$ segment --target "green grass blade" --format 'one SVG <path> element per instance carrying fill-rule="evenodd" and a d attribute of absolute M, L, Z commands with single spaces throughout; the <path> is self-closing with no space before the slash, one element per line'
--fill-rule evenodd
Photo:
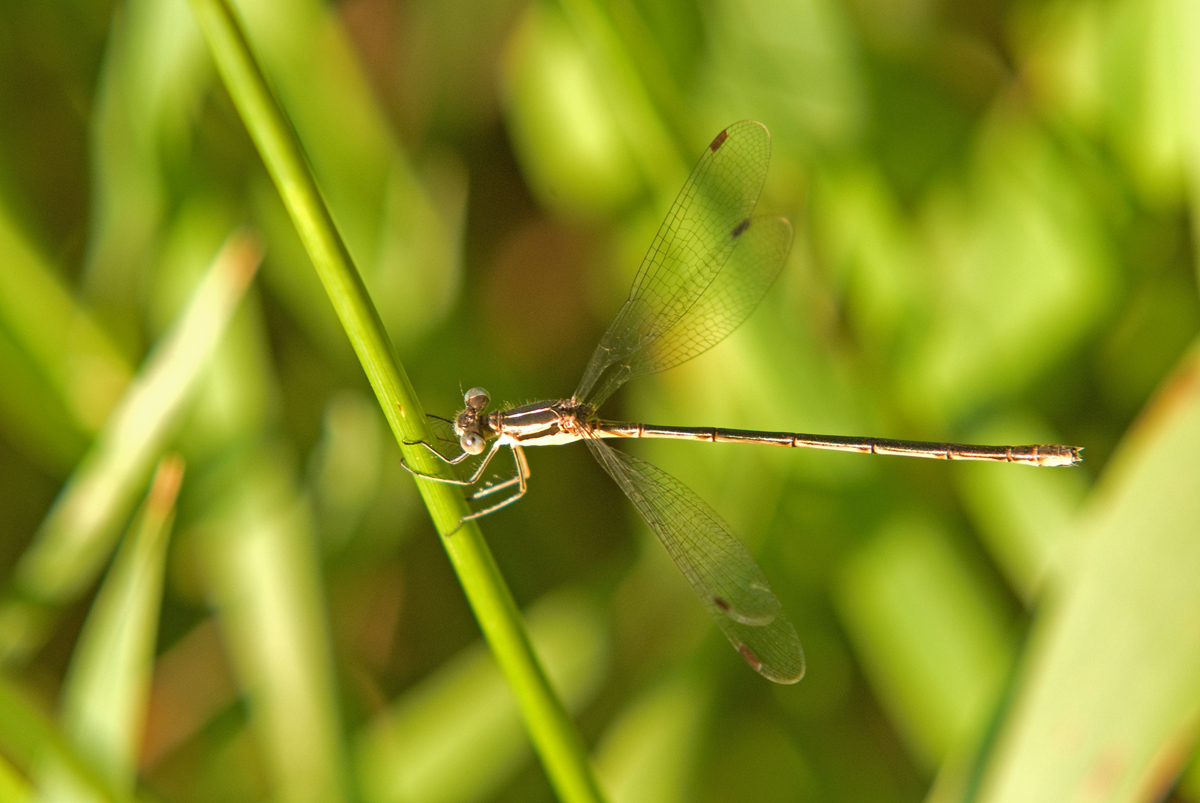
<path fill-rule="evenodd" d="M 643 691 L 615 716 L 603 735 L 598 749 L 597 764 L 616 803 L 664 803 L 693 799 L 688 788 L 688 776 L 701 756 L 702 742 L 700 736 L 712 714 L 712 687 L 707 681 L 686 675 L 676 675 Z"/>
<path fill-rule="evenodd" d="M 224 82 L 274 182 L 374 390 L 392 430 L 412 466 L 426 472 L 444 471 L 423 450 L 402 446 L 407 442 L 431 439 L 419 401 L 398 362 L 374 306 L 323 201 L 292 128 L 271 93 L 230 5 L 220 0 L 192 0 L 193 7 Z M 532 739 L 554 787 L 563 799 L 574 801 L 601 799 L 585 748 L 561 701 L 556 697 L 534 653 L 518 611 L 477 526 L 471 524 L 455 531 L 467 509 L 460 493 L 445 484 L 419 480 L 419 488 L 485 636 L 518 699 Z"/>
<path fill-rule="evenodd" d="M 672 139 L 669 128 L 649 95 L 644 78 L 631 58 L 625 43 L 612 24 L 604 4 L 589 0 L 567 0 L 560 5 L 589 57 L 589 64 L 604 76 L 600 82 L 613 115 L 641 169 L 654 187 L 675 187 L 688 168 L 688 159 L 681 157 Z"/>
<path fill-rule="evenodd" d="M 32 789 L 29 782 L 0 754 L 0 803 L 29 803 L 33 798 Z"/>
<path fill-rule="evenodd" d="M 1195 723 L 1200 715 L 1200 575 L 1200 492 L 1200 346 L 1196 347 L 1126 440 L 1123 452 L 1114 459 L 1084 518 L 1072 562 L 1060 564 L 1047 603 L 1034 629 L 1031 651 L 1015 701 L 990 764 L 979 799 L 991 803 L 1100 799 L 1117 802 L 1160 799 L 1183 767 L 1194 744 Z"/>
<path fill-rule="evenodd" d="M 21 445 L 23 451 L 51 469 L 57 475 L 66 476 L 86 449 L 87 444 L 109 413 L 130 379 L 132 371 L 107 335 L 77 301 L 48 259 L 30 241 L 4 204 L 0 203 L 0 334 L 0 374 L 6 378 L 0 385 L 0 415 L 4 420 L 6 435 Z"/>
<path fill-rule="evenodd" d="M 242 22 L 255 46 L 255 56 L 272 80 L 272 88 L 301 141 L 317 182 L 385 326 L 396 343 L 410 342 L 444 317 L 457 297 L 459 279 L 457 219 L 462 213 L 445 193 L 446 174 L 423 154 L 419 168 L 399 144 L 367 67 L 356 51 L 350 23 L 336 9 L 318 0 L 267 1 L 238 4 Z M 295 241 L 295 232 L 283 209 L 264 186 L 255 195 L 255 211 L 273 248 L 262 279 L 296 318 L 321 338 L 336 338 L 337 348 L 344 350 L 344 334 L 324 299 L 324 290 L 304 265 L 304 254 L 288 259 L 281 250 Z"/>
<path fill-rule="evenodd" d="M 88 436 L 76 426 L 63 401 L 46 383 L 28 356 L 0 329 L 0 373 L 6 380 L 0 384 L 0 425 L 6 439 L 53 476 L 67 476 L 86 450 L 89 442 Z"/>
<path fill-rule="evenodd" d="M 154 660 L 167 544 L 183 470 L 181 458 L 169 456 L 159 463 L 149 494 L 116 557 L 97 596 L 75 650 L 63 694 L 62 722 L 68 738 L 118 788 L 133 789 Z M 90 798 L 71 775 L 52 762 L 38 775 L 43 801 L 70 801 Z"/>
<path fill-rule="evenodd" d="M 925 759 L 931 767 L 977 739 L 997 698 L 1011 660 L 1011 648 L 998 595 L 989 589 L 985 576 L 964 560 L 938 522 L 915 517 L 896 517 L 848 561 L 838 587 L 838 602 L 844 624 L 879 698 L 908 739 L 911 752 Z"/>
<path fill-rule="evenodd" d="M 225 498 L 227 507 L 205 528 L 204 551 L 211 597 L 220 615 L 222 633 L 251 712 L 251 724 L 277 799 L 283 803 L 318 801 L 337 803 L 346 799 L 342 730 L 339 718 L 314 535 L 305 500 L 293 490 L 289 470 L 274 456 L 260 452 L 237 466 L 238 484 Z"/>
<path fill-rule="evenodd" d="M 101 426 L 130 378 L 130 368 L 106 334 L 75 300 L 71 292 L 32 245 L 17 229 L 7 210 L 0 206 L 0 255 L 4 268 L 0 273 L 0 325 L 28 356 L 50 386 L 55 389 L 80 430 L 91 435 Z"/>
<path fill-rule="evenodd" d="M 9 677 L 0 673 L 0 751 L 28 775 L 35 771 L 44 761 L 51 761 L 65 768 L 92 794 L 101 800 L 116 803 L 135 803 L 136 797 L 115 787 L 71 746 L 50 720 Z"/>
<path fill-rule="evenodd" d="M 15 570 L 13 588 L 0 610 L 0 662 L 20 662 L 43 641 L 47 624 L 47 610 L 71 599 L 92 581 L 111 552 L 121 525 L 144 484 L 201 372 L 221 339 L 228 322 L 261 259 L 257 247 L 243 237 L 233 237 L 218 256 L 177 323 L 147 359 L 92 446 L 60 494 Z"/>

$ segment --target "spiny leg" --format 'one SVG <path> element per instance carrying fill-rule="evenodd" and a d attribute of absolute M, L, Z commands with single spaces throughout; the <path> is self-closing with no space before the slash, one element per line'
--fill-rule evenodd
<path fill-rule="evenodd" d="M 469 514 L 460 521 L 459 526 L 468 521 L 477 519 L 490 514 L 515 502 L 525 495 L 527 491 L 527 480 L 529 476 L 528 465 L 522 448 L 516 442 L 509 445 L 517 467 L 517 475 L 499 485 L 486 489 L 472 496 L 473 499 L 477 499 L 504 488 L 511 487 L 514 483 L 518 485 L 517 491 L 499 502 L 487 507 Z"/>
<path fill-rule="evenodd" d="M 425 441 L 421 440 L 419 441 L 404 441 L 402 445 L 409 446 L 422 446 L 433 455 L 444 462 L 452 465 L 456 465 L 470 456 L 470 453 L 462 450 L 459 455 L 452 458 L 447 457 L 433 447 Z"/>
<path fill-rule="evenodd" d="M 526 458 L 523 449 L 516 443 L 510 444 L 510 450 L 513 457 L 516 471 L 512 477 L 497 484 L 484 487 L 472 494 L 471 498 L 476 500 L 481 499 L 513 485 L 524 486 L 525 481 L 529 478 L 530 474 Z"/>
<path fill-rule="evenodd" d="M 413 475 L 441 483 L 462 486 L 474 485 L 481 479 L 485 470 L 499 448 L 504 444 L 497 439 L 493 444 L 472 476 L 466 480 L 450 479 L 418 471 L 407 465 L 402 458 L 401 463 L 403 468 Z M 456 465 L 468 457 L 469 453 L 465 452 L 453 458 L 447 458 L 424 441 L 411 443 L 406 445 L 421 445 L 444 462 L 452 465 Z"/>

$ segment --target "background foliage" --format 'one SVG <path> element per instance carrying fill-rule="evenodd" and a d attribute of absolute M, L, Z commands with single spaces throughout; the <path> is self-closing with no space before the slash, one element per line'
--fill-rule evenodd
<path fill-rule="evenodd" d="M 569 394 L 691 163 L 724 125 L 751 117 L 771 128 L 775 153 L 760 211 L 790 216 L 798 236 L 780 281 L 748 324 L 709 355 L 628 388 L 607 415 L 670 423 L 994 442 L 1065 442 L 1086 447 L 1082 468 L 1056 471 L 679 444 L 634 446 L 708 499 L 754 550 L 804 640 L 810 673 L 793 688 L 763 682 L 728 647 L 629 506 L 582 448 L 534 451 L 531 493 L 482 525 L 551 674 L 577 720 L 611 800 L 1200 800 L 1200 781 L 1187 774 L 1200 695 L 1200 354 L 1193 193 L 1200 179 L 1198 14 L 1186 0 L 669 2 L 315 3 L 244 0 L 236 4 L 425 408 L 450 415 L 473 384 L 510 403 Z M 123 3 L 0 5 L 0 552 L 6 585 L 0 607 L 0 798 L 216 800 L 541 800 L 552 796 L 355 358 L 182 0 Z"/>

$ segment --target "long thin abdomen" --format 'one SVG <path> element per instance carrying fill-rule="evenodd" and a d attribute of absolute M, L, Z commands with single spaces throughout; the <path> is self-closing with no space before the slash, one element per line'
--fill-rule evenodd
<path fill-rule="evenodd" d="M 1081 461 L 1081 448 L 1054 444 L 1011 446 L 975 445 L 842 436 L 828 436 L 794 433 L 699 427 L 670 427 L 624 422 L 596 421 L 593 432 L 602 437 L 675 439 L 708 442 L 769 444 L 792 448 L 806 448 L 934 459 L 986 461 L 1020 463 L 1041 466 L 1070 466 Z"/>

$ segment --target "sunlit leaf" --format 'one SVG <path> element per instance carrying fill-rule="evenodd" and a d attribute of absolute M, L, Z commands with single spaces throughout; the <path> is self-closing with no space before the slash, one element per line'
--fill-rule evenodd
<path fill-rule="evenodd" d="M 1200 714 L 1200 584 L 1200 540 L 1197 536 L 1200 502 L 1200 350 L 1194 348 L 1131 433 L 1105 475 L 1080 524 L 1075 555 L 1063 564 L 1038 616 L 1018 690 L 989 766 L 981 801 L 1057 801 L 1092 797 L 1112 801 L 1156 800 L 1169 788 L 1195 745 L 1195 721 Z"/>

